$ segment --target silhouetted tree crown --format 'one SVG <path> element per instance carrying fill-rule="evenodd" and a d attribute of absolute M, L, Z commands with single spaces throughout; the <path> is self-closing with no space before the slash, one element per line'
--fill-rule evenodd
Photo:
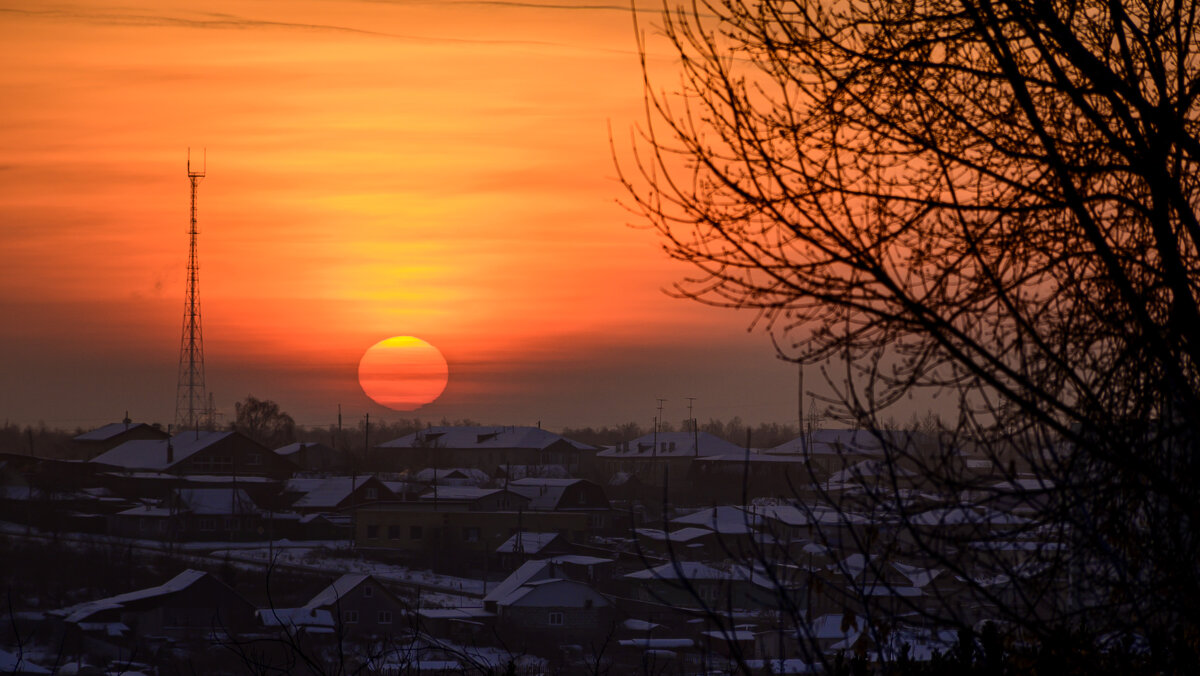
<path fill-rule="evenodd" d="M 648 118 L 630 161 L 619 161 L 632 208 L 660 233 L 666 252 L 697 270 L 673 289 L 681 297 L 760 312 L 782 356 L 807 364 L 845 364 L 823 372 L 837 391 L 838 413 L 876 431 L 889 404 L 918 390 L 936 392 L 955 403 L 958 413 L 940 432 L 942 447 L 966 447 L 993 460 L 1009 479 L 1037 476 L 1056 488 L 1038 518 L 1066 547 L 1048 576 L 1072 587 L 1053 612 L 1033 611 L 1029 597 L 999 600 L 1000 613 L 1042 636 L 1061 625 L 1147 634 L 1179 625 L 1200 626 L 1200 461 L 1193 421 L 1200 420 L 1200 268 L 1200 187 L 1195 166 L 1200 154 L 1197 3 L 966 0 L 728 1 L 667 6 L 658 26 L 679 57 L 679 82 L 646 81 Z M 950 496 L 966 479 L 926 462 L 922 473 Z"/>

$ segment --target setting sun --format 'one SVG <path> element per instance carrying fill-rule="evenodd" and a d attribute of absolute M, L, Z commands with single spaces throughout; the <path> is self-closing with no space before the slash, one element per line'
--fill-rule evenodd
<path fill-rule="evenodd" d="M 448 382 L 448 364 L 438 349 L 424 340 L 410 336 L 397 336 L 380 341 L 367 350 L 359 364 L 358 374 L 360 386 L 371 399 L 384 406 L 397 411 L 410 411 L 433 402 L 441 395 Z"/>

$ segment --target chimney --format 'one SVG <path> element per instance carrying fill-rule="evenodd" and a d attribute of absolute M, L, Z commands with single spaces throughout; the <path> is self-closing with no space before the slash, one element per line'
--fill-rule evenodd
<path fill-rule="evenodd" d="M 167 465 L 173 464 L 174 460 L 174 452 L 172 440 L 168 438 L 167 443 L 166 453 L 167 457 Z"/>

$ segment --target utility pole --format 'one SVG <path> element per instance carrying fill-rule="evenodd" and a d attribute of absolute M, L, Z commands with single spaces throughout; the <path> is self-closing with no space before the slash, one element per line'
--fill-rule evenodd
<path fill-rule="evenodd" d="M 663 398 L 657 398 L 658 406 L 658 415 L 655 419 L 654 424 L 654 435 L 652 453 L 652 457 L 656 457 L 658 448 L 658 432 L 662 417 L 663 403 L 667 400 Z"/>

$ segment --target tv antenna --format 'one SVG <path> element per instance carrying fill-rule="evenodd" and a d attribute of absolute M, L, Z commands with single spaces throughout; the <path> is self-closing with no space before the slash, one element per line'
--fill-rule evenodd
<path fill-rule="evenodd" d="M 198 433 L 203 421 L 210 407 L 206 394 L 201 309 L 198 286 L 199 270 L 197 250 L 197 192 L 199 184 L 206 174 L 206 148 L 204 152 L 202 168 L 198 171 L 192 170 L 189 147 L 188 153 L 187 170 L 190 186 L 189 252 L 183 323 L 178 374 L 175 420 L 179 430 L 194 430 Z"/>

